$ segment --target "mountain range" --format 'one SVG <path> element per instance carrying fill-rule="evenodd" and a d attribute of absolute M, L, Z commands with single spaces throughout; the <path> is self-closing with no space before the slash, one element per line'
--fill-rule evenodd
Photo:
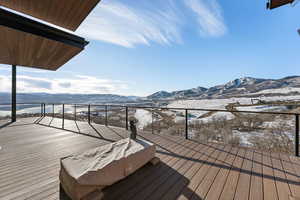
<path fill-rule="evenodd" d="M 267 79 L 247 77 L 239 78 L 222 85 L 218 85 L 210 88 L 200 87 L 184 90 L 170 92 L 164 91 L 160 91 L 153 94 L 146 98 L 153 100 L 170 99 L 186 99 L 191 98 L 195 99 L 212 98 L 220 98 L 237 97 L 246 96 L 250 97 L 260 96 L 265 95 L 263 96 L 282 95 L 293 95 L 300 94 L 300 76 L 291 76 L 280 79 Z"/>
<path fill-rule="evenodd" d="M 33 103 L 37 102 L 52 103 L 88 103 L 92 104 L 115 103 L 138 103 L 156 100 L 192 99 L 205 99 L 218 98 L 241 97 L 275 96 L 276 95 L 300 95 L 300 76 L 291 76 L 279 79 L 267 79 L 248 77 L 239 78 L 228 82 L 228 83 L 211 87 L 210 88 L 200 87 L 184 90 L 170 92 L 164 91 L 160 91 L 146 97 L 129 96 L 125 96 L 110 94 L 60 94 L 38 93 L 17 93 L 17 102 L 22 103 Z M 11 97 L 10 93 L 0 93 L 0 103 L 9 103 Z"/>

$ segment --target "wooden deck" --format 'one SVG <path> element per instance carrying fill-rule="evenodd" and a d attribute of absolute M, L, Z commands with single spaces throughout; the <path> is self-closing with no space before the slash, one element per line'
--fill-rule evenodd
<path fill-rule="evenodd" d="M 141 136 L 157 144 L 157 155 L 162 161 L 159 165 L 155 166 L 148 164 L 126 179 L 104 190 L 105 199 L 130 200 L 156 199 L 169 200 L 175 199 L 212 200 L 230 200 L 234 199 L 241 200 L 247 199 L 254 200 L 296 200 L 300 198 L 300 159 L 288 155 L 254 151 L 254 150 L 214 144 L 203 144 L 177 137 L 170 137 L 146 133 L 140 133 Z M 60 190 L 58 177 L 59 167 L 59 158 L 78 152 L 127 137 L 128 133 L 124 129 L 108 127 L 97 125 L 89 125 L 84 122 L 65 121 L 65 130 L 61 129 L 61 120 L 49 118 L 37 119 L 22 119 L 17 122 L 0 128 L 0 200 L 18 199 L 43 200 L 67 199 Z"/>

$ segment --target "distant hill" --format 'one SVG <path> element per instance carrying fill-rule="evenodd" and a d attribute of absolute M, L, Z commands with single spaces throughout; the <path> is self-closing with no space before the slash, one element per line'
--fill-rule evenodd
<path fill-rule="evenodd" d="M 22 103 L 34 103 L 38 102 L 51 103 L 89 103 L 93 104 L 98 103 L 122 103 L 135 102 L 141 100 L 141 98 L 140 97 L 132 96 L 125 96 L 110 94 L 59 94 L 39 93 L 17 93 L 17 102 Z M 3 103 L 10 103 L 11 95 L 10 93 L 0 93 L 0 104 Z"/>
<path fill-rule="evenodd" d="M 34 103 L 38 102 L 53 103 L 88 103 L 92 104 L 115 103 L 135 103 L 147 100 L 149 101 L 154 100 L 192 99 L 222 98 L 237 97 L 253 97 L 264 96 L 287 95 L 300 95 L 300 76 L 291 76 L 280 79 L 265 79 L 249 77 L 238 78 L 222 85 L 218 85 L 210 88 L 200 87 L 185 90 L 173 91 L 174 92 L 160 91 L 155 93 L 144 98 L 135 96 L 126 96 L 111 94 L 60 94 L 38 93 L 17 93 L 17 102 L 21 103 Z M 10 103 L 11 93 L 0 93 L 0 103 Z"/>
<path fill-rule="evenodd" d="M 149 99 L 154 99 L 169 98 L 192 97 L 197 97 L 202 94 L 204 93 L 208 90 L 207 88 L 199 87 L 197 88 L 195 88 L 187 90 L 173 91 L 175 92 L 160 91 L 153 94 L 147 97 Z"/>
<path fill-rule="evenodd" d="M 300 94 L 300 76 L 291 76 L 280 79 L 263 79 L 259 78 L 245 77 L 233 80 L 225 84 L 212 87 L 208 88 L 201 87 L 185 90 L 171 92 L 163 91 L 157 92 L 147 97 L 147 98 L 151 100 L 174 99 L 186 99 L 191 98 L 195 99 L 210 98 L 222 98 L 242 96 L 260 96 L 284 95 L 293 95 Z"/>

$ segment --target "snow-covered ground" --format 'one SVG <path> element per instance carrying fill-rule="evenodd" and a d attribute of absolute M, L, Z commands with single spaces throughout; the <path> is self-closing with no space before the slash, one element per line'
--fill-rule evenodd
<path fill-rule="evenodd" d="M 193 122 L 198 121 L 204 123 L 208 123 L 212 121 L 217 119 L 221 119 L 230 120 L 235 118 L 235 117 L 232 113 L 226 112 L 217 112 L 213 114 L 208 117 L 197 119 L 192 119 L 191 121 Z"/>
<path fill-rule="evenodd" d="M 287 107 L 285 106 L 279 106 L 265 105 L 261 105 L 259 106 L 243 106 L 237 107 L 236 106 L 237 110 L 242 111 L 255 111 L 253 112 L 262 111 L 283 111 L 287 110 Z"/>
<path fill-rule="evenodd" d="M 146 110 L 142 109 L 137 109 L 135 114 L 135 118 L 138 119 L 137 127 L 138 129 L 142 129 L 149 124 L 153 123 L 152 122 L 152 113 Z"/>
<path fill-rule="evenodd" d="M 228 98 L 226 99 L 212 99 L 194 100 L 177 100 L 172 102 L 167 106 L 169 107 L 173 107 L 190 108 L 209 109 L 225 109 L 225 106 L 231 103 L 235 103 L 238 102 L 241 104 L 251 104 L 251 99 L 249 98 Z"/>
<path fill-rule="evenodd" d="M 41 112 L 41 108 L 40 105 L 36 105 L 38 106 L 33 106 L 28 108 L 18 109 L 17 110 L 17 114 L 36 114 Z M 2 111 L 0 106 L 0 117 L 7 116 L 11 115 L 10 106 L 2 106 Z M 65 113 L 70 113 L 68 114 L 74 113 L 74 107 L 71 105 L 65 105 Z M 62 105 L 55 105 L 54 110 L 55 113 L 62 113 L 63 107 L 62 109 Z M 88 110 L 87 106 L 85 107 L 77 107 L 76 110 L 77 113 L 83 112 L 87 112 Z M 52 113 L 53 111 L 52 105 L 46 105 L 45 109 L 46 113 Z M 93 111 L 93 108 L 91 108 L 91 111 Z"/>
<path fill-rule="evenodd" d="M 243 146 L 252 146 L 254 145 L 250 142 L 249 141 L 250 138 L 254 136 L 256 136 L 261 137 L 262 135 L 262 133 L 256 132 L 252 131 L 254 132 L 242 132 L 235 130 L 233 132 L 233 136 L 236 136 L 240 138 L 240 145 Z"/>
<path fill-rule="evenodd" d="M 256 93 L 251 93 L 254 94 L 277 94 L 275 93 L 282 94 L 287 94 L 293 92 L 300 92 L 300 88 L 290 87 L 285 87 L 285 88 L 269 89 L 260 91 Z"/>
<path fill-rule="evenodd" d="M 215 99 L 193 100 L 176 100 L 170 103 L 167 107 L 178 108 L 188 108 L 209 109 L 214 109 L 225 110 L 225 108 L 228 104 L 233 103 L 238 103 L 242 105 L 248 105 L 252 104 L 251 99 L 251 98 L 246 97 L 242 97 L 240 98 L 235 98 L 219 99 Z M 278 101 L 293 101 L 300 100 L 300 95 L 297 95 L 293 96 L 285 96 L 263 97 L 258 98 L 267 102 Z M 248 107 L 240 107 L 239 110 L 252 111 L 264 111 L 272 109 L 272 110 L 276 110 L 285 109 L 285 106 L 271 106 L 273 107 L 267 106 L 250 106 Z M 195 115 L 200 116 L 208 112 L 206 111 L 189 111 L 190 113 Z"/>
<path fill-rule="evenodd" d="M 249 104 L 251 103 L 251 99 L 247 98 L 229 98 L 227 99 L 219 99 L 199 100 L 182 100 L 174 101 L 167 106 L 167 107 L 172 108 L 189 108 L 194 109 L 192 108 L 205 109 L 212 109 L 225 110 L 225 108 L 228 104 L 233 103 L 239 102 L 242 104 Z M 189 111 L 189 113 L 198 117 L 202 116 L 202 115 L 207 113 L 209 111 Z"/>
<path fill-rule="evenodd" d="M 36 106 L 38 107 L 33 107 L 29 108 L 19 109 L 17 110 L 17 114 L 23 114 L 27 113 L 32 114 L 40 113 L 41 111 L 41 110 L 40 106 Z M 6 110 L 0 110 L 0 117 L 7 116 L 9 116 L 11 113 L 11 111 L 9 110 L 4 109 Z M 48 110 L 47 107 L 46 110 Z M 9 108 L 10 110 L 10 107 Z"/>
<path fill-rule="evenodd" d="M 227 105 L 233 103 L 237 103 L 237 102 L 241 105 L 252 105 L 251 98 L 247 98 L 243 97 L 243 98 L 214 99 L 208 100 L 180 100 L 174 101 L 168 105 L 168 107 L 177 108 L 175 107 L 186 108 L 212 109 L 225 110 Z M 208 112 L 204 111 L 188 111 L 192 114 L 197 116 L 189 120 L 192 122 L 199 121 L 203 123 L 208 123 L 215 119 L 220 118 L 230 120 L 236 117 L 233 114 L 228 112 L 217 112 L 207 116 L 208 117 L 197 118 Z M 286 130 L 289 136 L 292 139 L 293 134 L 288 133 L 295 125 L 295 121 L 289 118 L 284 120 L 278 116 L 273 119 L 275 121 L 267 121 L 262 124 L 260 128 L 278 128 L 284 124 L 287 126 Z M 280 106 L 262 105 L 260 106 L 241 106 L 236 108 L 241 111 L 268 111 L 280 112 L 288 110 L 286 106 Z M 246 146 L 253 146 L 249 140 L 253 136 L 263 137 L 263 133 L 258 131 L 246 132 L 241 132 L 233 129 L 233 136 L 239 136 L 241 140 L 241 145 Z M 285 96 L 265 97 L 259 98 L 267 102 L 274 101 L 287 101 L 300 100 L 300 95 L 296 96 Z"/>

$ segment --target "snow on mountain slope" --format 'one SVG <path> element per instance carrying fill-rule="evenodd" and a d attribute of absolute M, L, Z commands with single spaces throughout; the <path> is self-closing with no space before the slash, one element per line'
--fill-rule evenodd
<path fill-rule="evenodd" d="M 191 100 L 175 100 L 169 103 L 167 107 L 171 108 L 189 108 L 194 109 L 192 108 L 207 109 L 226 110 L 226 106 L 231 103 L 238 103 L 242 105 L 252 105 L 251 98 L 244 97 L 240 97 L 242 98 L 233 98 L 217 99 L 213 99 Z M 300 99 L 300 95 L 295 95 L 293 96 L 281 96 L 263 97 L 259 99 L 266 101 L 264 102 L 283 101 L 299 101 Z M 238 110 L 247 111 L 264 111 L 272 108 L 266 108 L 265 106 L 261 106 L 251 107 L 253 106 L 244 107 L 240 106 Z M 192 114 L 194 114 L 199 117 L 200 116 L 208 112 L 206 111 L 188 111 Z M 283 108 L 283 107 L 278 106 L 278 109 Z"/>
<path fill-rule="evenodd" d="M 251 103 L 251 99 L 247 98 L 231 98 L 227 99 L 216 99 L 192 100 L 179 100 L 171 102 L 167 107 L 172 108 L 189 108 L 194 109 L 192 108 L 207 109 L 212 109 L 225 110 L 225 108 L 228 104 L 233 103 L 239 102 L 242 104 L 249 104 Z M 208 113 L 208 111 L 189 111 L 189 113 L 198 117 L 202 116 L 204 114 Z"/>
<path fill-rule="evenodd" d="M 255 94 L 286 94 L 296 92 L 300 93 L 300 88 L 292 87 L 283 87 L 285 88 L 270 89 L 264 90 L 254 93 L 252 93 L 252 95 Z"/>
<path fill-rule="evenodd" d="M 291 76 L 280 79 L 264 79 L 248 77 L 245 77 L 233 80 L 225 84 L 207 88 L 200 87 L 192 89 L 170 92 L 162 92 L 156 93 L 147 97 L 149 99 L 154 99 L 158 100 L 163 99 L 193 99 L 221 98 L 225 98 L 247 96 L 260 96 L 263 94 L 269 96 L 276 94 L 283 94 L 285 95 L 290 94 L 294 95 L 298 93 L 300 94 L 300 76 Z"/>

